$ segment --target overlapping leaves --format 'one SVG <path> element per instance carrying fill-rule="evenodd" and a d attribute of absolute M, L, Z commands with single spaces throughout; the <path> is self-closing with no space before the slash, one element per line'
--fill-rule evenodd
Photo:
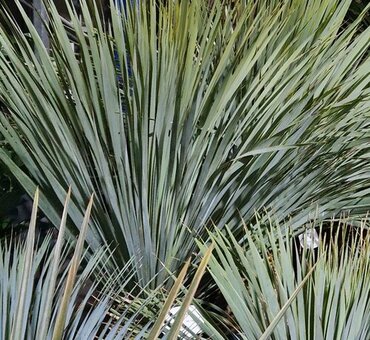
<path fill-rule="evenodd" d="M 257 209 L 268 208 L 281 220 L 291 216 L 294 229 L 299 228 L 317 211 L 322 218 L 356 207 L 356 213 L 363 214 L 368 206 L 369 170 L 368 154 L 369 76 L 370 60 L 366 54 L 370 43 L 368 29 L 355 35 L 361 17 L 347 28 L 340 30 L 351 1 L 346 0 L 274 1 L 239 1 L 232 7 L 218 1 L 171 1 L 158 5 L 154 1 L 127 2 L 127 8 L 121 13 L 112 6 L 109 18 L 102 18 L 96 8 L 89 11 L 85 0 L 81 0 L 81 17 L 69 6 L 76 50 L 71 49 L 70 34 L 63 25 L 52 1 L 47 0 L 51 49 L 47 51 L 27 17 L 32 43 L 28 41 L 10 18 L 6 20 L 11 27 L 12 36 L 3 27 L 0 31 L 0 97 L 10 114 L 1 118 L 0 130 L 26 167 L 30 178 L 0 149 L 0 158 L 30 193 L 40 184 L 46 198 L 39 204 L 55 224 L 65 195 L 65 188 L 72 184 L 74 196 L 71 202 L 70 217 L 76 229 L 83 215 L 82 206 L 92 191 L 97 193 L 92 212 L 92 227 L 86 240 L 94 250 L 105 242 L 116 246 L 115 258 L 122 266 L 134 256 L 137 276 L 142 286 L 150 282 L 153 287 L 164 281 L 168 273 L 178 269 L 195 249 L 194 236 L 207 237 L 206 227 L 228 225 L 237 239 L 244 236 L 239 216 L 251 222 Z"/>
<path fill-rule="evenodd" d="M 112 314 L 113 307 L 117 305 L 116 300 L 129 292 L 126 286 L 131 283 L 132 274 L 128 267 L 123 270 L 113 269 L 107 265 L 107 257 L 109 253 L 107 248 L 102 248 L 93 255 L 84 248 L 84 235 L 87 229 L 92 202 L 89 203 L 81 229 L 81 233 L 76 243 L 65 240 L 65 231 L 68 205 L 70 197 L 69 192 L 65 204 L 65 209 L 60 224 L 59 232 L 57 237 L 49 235 L 43 240 L 37 240 L 36 218 L 40 193 L 36 190 L 32 215 L 26 239 L 9 238 L 0 240 L 0 339 L 13 339 L 17 340 L 32 339 L 93 338 L 97 336 L 106 339 L 122 338 L 130 335 L 133 330 L 137 331 L 135 314 L 140 312 L 140 306 L 132 311 L 128 302 L 120 308 L 121 313 L 118 317 Z"/>
<path fill-rule="evenodd" d="M 215 249 L 213 258 L 209 262 L 210 271 L 217 285 L 228 304 L 235 329 L 234 334 L 243 339 L 366 339 L 370 337 L 368 321 L 370 316 L 369 236 L 366 221 L 362 223 L 362 227 L 355 228 L 345 220 L 341 220 L 322 228 L 320 242 L 317 249 L 312 249 L 303 238 L 301 243 L 291 237 L 289 225 L 280 225 L 273 221 L 264 227 L 260 225 L 254 231 L 246 230 L 246 244 L 242 247 L 229 230 L 224 236 L 220 231 L 214 235 Z"/>

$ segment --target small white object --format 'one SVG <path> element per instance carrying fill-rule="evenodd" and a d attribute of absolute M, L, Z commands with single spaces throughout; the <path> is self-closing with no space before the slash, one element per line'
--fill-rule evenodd
<path fill-rule="evenodd" d="M 305 246 L 309 249 L 314 249 L 318 247 L 319 245 L 319 237 L 315 229 L 308 229 L 303 233 L 299 235 L 298 236 L 300 243 L 303 249 Z"/>
<path fill-rule="evenodd" d="M 183 325 L 181 329 L 181 334 L 182 334 L 189 338 L 193 338 L 194 336 L 199 334 L 202 332 L 201 328 L 199 324 L 204 322 L 202 316 L 194 305 L 191 305 L 183 321 Z M 171 326 L 174 322 L 176 316 L 180 309 L 180 306 L 176 306 L 171 308 L 166 318 L 165 327 L 168 331 L 170 325 Z"/>

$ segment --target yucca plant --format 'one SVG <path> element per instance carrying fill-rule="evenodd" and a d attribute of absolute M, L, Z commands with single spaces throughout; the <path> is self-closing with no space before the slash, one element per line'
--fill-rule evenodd
<path fill-rule="evenodd" d="M 368 122 L 369 108 L 369 29 L 357 35 L 357 28 L 365 12 L 345 30 L 342 25 L 351 0 L 310 0 L 238 1 L 231 5 L 221 1 L 128 1 L 125 11 L 119 12 L 112 3 L 109 18 L 102 17 L 98 9 L 80 0 L 81 16 L 66 2 L 71 20 L 70 27 L 65 28 L 52 1 L 46 0 L 50 49 L 46 50 L 29 19 L 23 14 L 31 35 L 26 38 L 8 14 L 4 11 L 0 31 L 0 98 L 6 111 L 1 116 L 0 132 L 24 164 L 25 172 L 0 149 L 0 158 L 30 194 L 38 184 L 46 197 L 39 204 L 51 221 L 56 223 L 65 195 L 65 188 L 71 185 L 74 192 L 69 213 L 71 224 L 77 230 L 83 215 L 83 204 L 92 192 L 96 192 L 87 242 L 94 251 L 106 242 L 115 248 L 115 260 L 122 266 L 133 257 L 138 282 L 156 287 L 183 264 L 195 248 L 194 237 L 208 237 L 207 227 L 228 225 L 237 239 L 244 236 L 240 216 L 248 222 L 253 220 L 255 211 L 266 208 L 281 220 L 291 217 L 293 230 L 298 230 L 317 210 L 319 218 L 327 218 L 344 210 L 356 208 L 353 213 L 363 214 L 369 202 Z M 77 52 L 70 45 L 72 33 Z"/>
<path fill-rule="evenodd" d="M 369 323 L 370 313 L 370 277 L 369 273 L 370 257 L 370 240 L 367 231 L 367 221 L 363 222 L 361 227 L 355 228 L 344 219 L 331 225 L 332 237 L 326 237 L 319 227 L 320 242 L 314 250 L 303 237 L 299 243 L 297 238 L 291 237 L 289 223 L 282 225 L 271 219 L 267 226 L 259 225 L 257 230 L 253 231 L 246 227 L 245 232 L 246 244 L 242 247 L 227 227 L 224 232 L 217 231 L 212 237 L 215 247 L 209 266 L 213 279 L 227 302 L 233 327 L 235 336 L 240 339 L 368 339 L 370 335 Z M 343 243 L 342 238 L 352 234 L 351 240 Z"/>

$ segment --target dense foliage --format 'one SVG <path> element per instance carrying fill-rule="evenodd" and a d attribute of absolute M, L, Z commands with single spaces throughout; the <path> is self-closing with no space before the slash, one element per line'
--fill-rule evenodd
<path fill-rule="evenodd" d="M 33 256 L 36 214 L 31 222 L 25 247 L 19 238 L 14 248 L 1 244 L 0 263 L 5 268 L 0 287 L 5 292 L 11 279 L 21 287 L 6 298 L 19 308 L 33 311 L 19 320 L 14 308 L 0 315 L 7 326 L 4 335 L 21 339 L 24 334 L 38 334 L 40 325 L 42 338 L 52 334 L 55 324 L 71 339 L 82 323 L 93 333 L 119 339 L 125 334 L 154 338 L 160 334 L 173 338 L 179 333 L 186 337 L 180 325 L 193 302 L 207 321 L 197 321 L 212 339 L 228 337 L 227 331 L 246 339 L 300 337 L 334 339 L 367 338 L 368 302 L 368 240 L 354 243 L 340 253 L 338 239 L 327 250 L 322 243 L 317 259 L 304 247 L 297 258 L 292 239 L 310 224 L 317 226 L 334 217 L 350 214 L 349 228 L 366 227 L 365 217 L 370 203 L 369 121 L 370 105 L 370 76 L 368 6 L 356 7 L 348 0 L 169 1 L 129 2 L 120 12 L 113 4 L 103 13 L 91 3 L 80 0 L 79 13 L 66 2 L 70 19 L 68 27 L 60 17 L 53 1 L 46 0 L 50 49 L 46 49 L 28 17 L 23 13 L 30 34 L 26 36 L 4 9 L 0 26 L 0 132 L 7 146 L 0 148 L 1 163 L 30 196 L 40 187 L 42 194 L 39 205 L 49 221 L 59 228 L 58 243 L 81 235 L 77 247 L 70 243 L 69 248 L 81 252 L 85 244 L 94 255 L 86 258 L 83 264 L 98 291 L 90 290 L 89 296 L 100 294 L 102 305 L 94 306 L 86 324 L 81 313 L 73 322 L 72 312 L 57 317 L 57 306 L 68 304 L 60 292 L 68 280 L 56 286 L 55 277 L 73 271 L 58 260 L 61 244 L 51 253 L 52 241 L 48 236 Z M 222 313 L 206 299 L 211 289 L 200 281 L 208 263 L 211 276 L 203 277 L 225 301 L 230 313 Z M 132 268 L 118 292 L 113 281 L 100 282 L 99 262 L 110 277 Z M 162 328 L 169 308 L 180 301 L 182 305 L 172 327 Z M 53 306 L 53 315 L 44 320 L 39 314 L 40 300 Z M 86 229 L 85 206 L 93 192 L 95 196 L 91 209 L 90 228 Z M 16 276 L 16 266 L 29 266 L 22 276 Z M 60 218 L 65 210 L 65 196 L 69 203 L 67 221 Z M 45 300 L 38 294 L 43 284 L 52 288 L 43 290 Z M 82 310 L 71 299 L 70 310 Z M 360 311 L 363 318 L 355 320 L 353 316 Z M 322 305 L 322 314 L 311 312 Z M 14 263 L 7 260 L 14 251 Z M 42 271 L 41 280 L 36 275 L 37 269 Z M 66 194 L 70 185 L 74 194 Z"/>

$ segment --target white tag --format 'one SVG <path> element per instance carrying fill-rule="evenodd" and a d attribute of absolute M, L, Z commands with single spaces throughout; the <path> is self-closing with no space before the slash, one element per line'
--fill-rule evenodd
<path fill-rule="evenodd" d="M 308 229 L 303 233 L 299 235 L 298 236 L 300 243 L 303 249 L 305 246 L 309 249 L 314 249 L 318 247 L 319 245 L 319 237 L 315 229 Z"/>

